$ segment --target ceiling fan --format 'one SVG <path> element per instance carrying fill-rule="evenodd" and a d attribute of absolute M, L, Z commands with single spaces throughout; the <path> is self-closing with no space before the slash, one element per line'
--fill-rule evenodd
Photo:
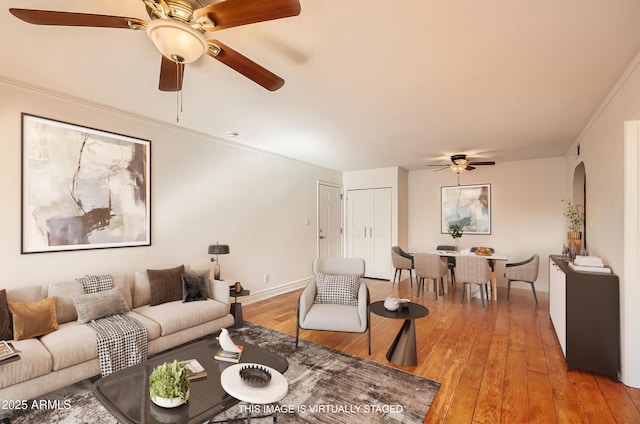
<path fill-rule="evenodd" d="M 18 18 L 26 22 L 39 25 L 74 26 L 144 30 L 157 48 L 163 55 L 160 70 L 159 89 L 163 91 L 181 91 L 184 74 L 184 64 L 193 62 L 205 54 L 221 62 L 270 91 L 274 91 L 283 86 L 284 80 L 216 39 L 207 39 L 204 34 L 228 28 L 299 15 L 301 8 L 298 0 L 223 0 L 207 6 L 195 8 L 193 0 L 142 0 L 150 18 L 149 22 L 138 18 L 56 11 L 10 8 L 9 11 Z"/>
<path fill-rule="evenodd" d="M 475 166 L 491 165 L 495 165 L 495 161 L 469 161 L 466 154 L 457 154 L 450 156 L 451 164 L 429 164 L 425 166 L 432 167 L 439 167 L 434 171 L 438 171 L 446 169 L 450 169 L 457 174 L 459 174 L 464 171 L 470 171 L 475 169 Z"/>

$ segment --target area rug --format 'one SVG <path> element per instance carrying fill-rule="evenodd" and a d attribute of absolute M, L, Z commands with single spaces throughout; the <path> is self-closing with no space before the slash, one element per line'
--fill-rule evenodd
<path fill-rule="evenodd" d="M 301 340 L 300 347 L 295 349 L 295 337 L 248 323 L 243 328 L 229 331 L 235 343 L 241 344 L 245 342 L 257 345 L 286 357 L 289 362 L 289 370 L 284 374 L 289 383 L 289 393 L 276 407 L 253 406 L 251 410 L 254 416 L 277 412 L 277 421 L 283 423 L 422 423 L 438 391 L 440 383 L 365 359 L 347 354 L 313 343 Z M 9 417 L 11 424 L 34 423 L 118 423 L 92 395 L 91 389 L 94 379 L 90 379 L 54 392 L 35 400 L 29 400 L 27 410 L 15 410 L 9 413 L 0 411 L 0 418 Z M 214 421 L 228 420 L 232 422 L 247 415 L 247 405 L 239 404 L 224 413 L 215 417 Z M 262 420 L 252 419 L 252 422 L 273 422 L 271 417 Z"/>

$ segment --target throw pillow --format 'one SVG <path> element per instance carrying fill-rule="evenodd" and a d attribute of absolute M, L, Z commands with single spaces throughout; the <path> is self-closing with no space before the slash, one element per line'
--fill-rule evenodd
<path fill-rule="evenodd" d="M 113 281 L 111 275 L 87 275 L 77 280 L 82 284 L 85 293 L 94 293 L 102 291 L 109 290 L 113 288 Z"/>
<path fill-rule="evenodd" d="M 316 285 L 317 291 L 314 303 L 323 304 L 342 304 L 346 305 L 357 306 L 357 299 L 360 282 L 359 276 L 355 275 L 343 275 L 331 274 L 315 273 L 316 279 Z"/>
<path fill-rule="evenodd" d="M 19 340 L 28 339 L 50 333 L 58 329 L 56 310 L 55 297 L 50 297 L 36 302 L 16 303 L 8 302 L 9 308 L 12 314 L 13 322 L 14 339 Z"/>
<path fill-rule="evenodd" d="M 205 300 L 209 297 L 208 288 L 203 275 L 196 275 L 182 274 L 183 290 L 183 302 L 187 302 Z"/>
<path fill-rule="evenodd" d="M 77 312 L 78 318 L 78 322 L 82 324 L 104 317 L 129 312 L 130 309 L 119 288 L 112 288 L 114 289 L 99 292 L 72 296 Z"/>
<path fill-rule="evenodd" d="M 184 264 L 178 267 L 170 269 L 158 270 L 147 270 L 150 286 L 151 295 L 149 304 L 152 306 L 176 300 L 182 300 L 183 289 L 182 288 L 182 279 L 181 277 L 184 272 Z"/>
<path fill-rule="evenodd" d="M 0 292 L 0 340 L 9 340 L 13 339 L 12 319 L 10 310 L 8 306 L 6 294 L 6 290 L 2 289 Z"/>

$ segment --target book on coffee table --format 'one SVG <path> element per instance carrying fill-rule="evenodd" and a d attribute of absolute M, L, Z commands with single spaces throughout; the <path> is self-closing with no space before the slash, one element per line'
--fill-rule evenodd
<path fill-rule="evenodd" d="M 215 358 L 216 360 L 237 363 L 239 362 L 241 357 L 243 348 L 240 344 L 236 346 L 241 350 L 238 352 L 234 352 L 226 351 L 221 349 L 216 353 Z"/>
<path fill-rule="evenodd" d="M 195 380 L 207 377 L 207 372 L 201 364 L 195 359 L 191 359 L 186 361 L 182 361 L 188 373 L 189 380 Z"/>

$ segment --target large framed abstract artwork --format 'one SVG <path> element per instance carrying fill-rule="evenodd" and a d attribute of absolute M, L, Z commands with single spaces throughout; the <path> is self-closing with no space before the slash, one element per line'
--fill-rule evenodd
<path fill-rule="evenodd" d="M 464 234 L 491 234 L 491 188 L 490 184 L 480 184 L 478 185 L 469 185 L 447 186 L 441 187 L 441 233 L 448 233 L 450 225 L 456 224 L 462 229 Z"/>
<path fill-rule="evenodd" d="M 147 246 L 151 244 L 151 193 L 150 168 L 151 148 L 150 141 L 48 119 L 22 113 L 22 253 L 31 253 L 136 246 Z"/>

